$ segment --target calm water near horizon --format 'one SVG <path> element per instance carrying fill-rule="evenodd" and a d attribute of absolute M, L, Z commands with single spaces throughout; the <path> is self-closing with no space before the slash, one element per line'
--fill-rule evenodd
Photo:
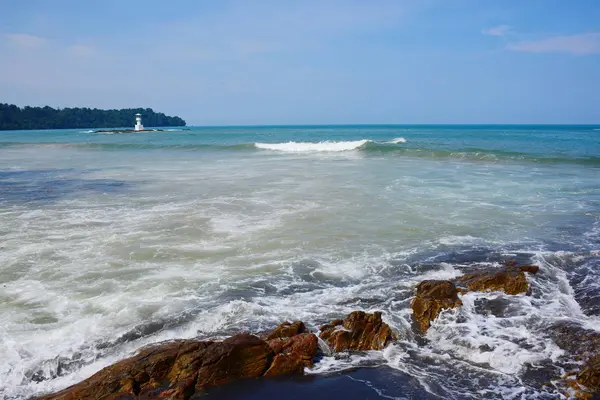
<path fill-rule="evenodd" d="M 272 328 L 283 321 L 301 319 L 312 329 L 355 310 L 383 311 L 384 320 L 400 332 L 401 340 L 382 351 L 322 358 L 308 373 L 316 376 L 315 382 L 345 382 L 337 372 L 381 365 L 382 376 L 358 372 L 347 378 L 375 398 L 512 399 L 559 399 L 562 395 L 550 382 L 572 366 L 552 339 L 552 324 L 568 320 L 600 331 L 600 126 L 501 125 L 431 126 L 360 125 L 340 126 L 191 127 L 187 130 L 128 134 L 102 134 L 78 130 L 0 131 L 0 398 L 19 399 L 58 390 L 77 382 L 146 345 L 173 338 L 223 337 L 242 330 L 256 332 Z M 410 304 L 416 284 L 425 279 L 449 279 L 473 264 L 496 266 L 510 259 L 542 267 L 539 274 L 530 278 L 531 296 L 471 292 L 462 296 L 464 307 L 444 313 L 428 331 L 425 343 L 412 333 Z M 491 300 L 504 304 L 501 314 L 485 308 Z"/>

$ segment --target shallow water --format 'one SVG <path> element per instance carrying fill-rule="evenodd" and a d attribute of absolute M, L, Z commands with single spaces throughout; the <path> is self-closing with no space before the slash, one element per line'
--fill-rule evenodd
<path fill-rule="evenodd" d="M 405 338 L 383 351 L 321 359 L 308 373 L 326 376 L 352 367 L 385 365 L 412 379 L 418 393 L 445 398 L 560 398 L 559 392 L 550 382 L 560 373 L 555 366 L 569 367 L 547 329 L 558 320 L 574 320 L 589 328 L 600 330 L 600 133 L 596 127 L 355 127 L 193 128 L 189 131 L 107 135 L 73 131 L 0 132 L 0 360 L 0 397 L 17 399 L 64 388 L 151 343 L 173 338 L 222 337 L 241 330 L 261 331 L 288 319 L 301 319 L 313 328 L 356 309 L 384 311 L 384 318 Z M 444 313 L 429 330 L 426 344 L 416 340 L 410 328 L 410 302 L 415 284 L 424 279 L 455 277 L 472 264 L 497 265 L 509 259 L 541 265 L 541 273 L 531 278 L 532 296 L 472 293 L 463 296 L 463 308 Z M 391 383 L 375 380 L 370 384 L 390 397 L 407 397 Z"/>

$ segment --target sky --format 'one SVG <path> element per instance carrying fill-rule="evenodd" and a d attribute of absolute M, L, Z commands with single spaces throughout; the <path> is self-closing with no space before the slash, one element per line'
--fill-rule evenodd
<path fill-rule="evenodd" d="M 28 106 L 120 108 L 146 107 L 183 118 L 191 125 L 335 124 L 581 123 L 600 124 L 600 0 L 168 0 L 0 0 L 0 102 Z"/>

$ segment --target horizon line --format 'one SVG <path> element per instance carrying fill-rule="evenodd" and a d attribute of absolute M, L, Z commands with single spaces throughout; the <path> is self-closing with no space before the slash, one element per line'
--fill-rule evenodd
<path fill-rule="evenodd" d="M 600 123 L 380 123 L 336 124 L 338 123 L 329 124 L 325 123 L 321 124 L 233 124 L 229 125 L 225 124 L 206 125 L 188 124 L 185 127 L 204 128 L 218 128 L 271 127 L 334 127 L 388 126 L 412 126 L 416 127 L 421 126 L 485 126 L 489 127 L 494 126 L 547 126 L 566 127 L 570 126 L 591 127 L 600 126 Z"/>

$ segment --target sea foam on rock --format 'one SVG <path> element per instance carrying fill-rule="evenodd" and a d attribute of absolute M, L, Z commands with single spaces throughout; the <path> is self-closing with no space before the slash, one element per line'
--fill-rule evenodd
<path fill-rule="evenodd" d="M 333 350 L 337 352 L 353 350 L 357 351 L 376 350 L 383 350 L 388 344 L 397 339 L 397 334 L 393 332 L 389 325 L 382 321 L 381 312 L 376 312 L 371 314 L 360 311 L 354 311 L 343 319 L 336 319 L 320 328 L 320 336 L 329 346 Z"/>
<path fill-rule="evenodd" d="M 478 271 L 461 276 L 456 279 L 457 284 L 468 291 L 502 291 L 510 295 L 515 295 L 521 293 L 527 293 L 529 289 L 529 285 L 524 272 L 536 274 L 540 268 L 536 266 L 508 266 L 500 269 L 489 269 Z"/>
<path fill-rule="evenodd" d="M 462 305 L 462 301 L 458 298 L 458 291 L 454 282 L 445 280 L 428 280 L 420 282 L 417 288 L 417 293 L 412 303 L 413 317 L 422 333 L 426 332 L 430 326 L 432 321 L 437 317 L 442 310 L 459 307 Z"/>
<path fill-rule="evenodd" d="M 106 367 L 89 378 L 58 393 L 42 396 L 38 400 L 89 400 L 104 399 L 137 400 L 162 398 L 186 400 L 209 387 L 221 385 L 240 379 L 248 378 L 298 375 L 303 374 L 306 367 L 312 367 L 318 348 L 318 337 L 309 331 L 302 321 L 289 322 L 285 321 L 263 339 L 247 333 L 240 333 L 222 341 L 179 340 L 159 344 L 143 349 L 139 354 Z M 371 314 L 355 311 L 342 320 L 335 320 L 332 329 L 324 332 L 335 350 L 381 350 L 396 337 L 389 326 L 381 320 L 381 312 Z M 339 335 L 336 329 L 338 321 L 344 328 Z"/>
<path fill-rule="evenodd" d="M 529 285 L 524 272 L 535 274 L 540 268 L 536 266 L 517 266 L 513 263 L 509 263 L 504 267 L 497 269 L 487 269 L 475 271 L 461 276 L 452 281 L 448 280 L 429 280 L 423 281 L 416 287 L 416 295 L 412 302 L 413 318 L 422 334 L 426 332 L 435 318 L 439 315 L 442 310 L 460 307 L 462 303 L 457 294 L 472 291 L 502 291 L 511 295 L 529 292 Z"/>
<path fill-rule="evenodd" d="M 566 374 L 567 382 L 572 390 L 572 395 L 577 398 L 586 399 L 592 398 L 593 394 L 600 394 L 600 332 L 594 330 L 586 329 L 579 325 L 567 322 L 558 322 L 550 329 L 552 339 L 559 347 L 565 351 L 567 357 L 581 363 L 579 368 Z"/>
<path fill-rule="evenodd" d="M 241 333 L 219 342 L 213 341 L 182 340 L 159 344 L 143 350 L 136 356 L 123 360 L 103 369 L 91 377 L 58 393 L 39 397 L 40 400 L 143 399 L 167 398 L 172 399 L 189 399 L 195 392 L 200 392 L 209 387 L 225 384 L 238 379 L 267 376 L 302 374 L 305 366 L 311 366 L 317 351 L 317 338 L 314 334 L 304 333 L 290 337 L 276 337 L 267 342 L 253 335 Z"/>

